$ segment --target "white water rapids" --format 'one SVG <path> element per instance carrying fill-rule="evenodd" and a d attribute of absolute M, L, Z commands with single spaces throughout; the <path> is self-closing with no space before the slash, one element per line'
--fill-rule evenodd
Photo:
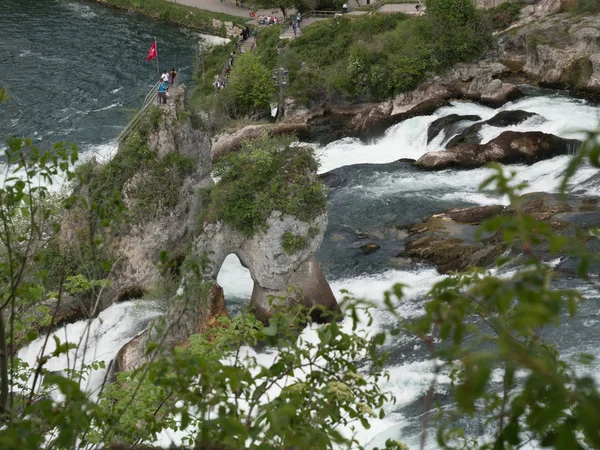
<path fill-rule="evenodd" d="M 407 120 L 388 129 L 384 136 L 370 143 L 348 138 L 337 141 L 318 149 L 322 173 L 346 165 L 361 163 L 385 163 L 404 158 L 417 158 L 427 152 L 441 149 L 442 134 L 427 145 L 427 130 L 430 123 L 436 119 L 450 114 L 477 114 L 485 121 L 501 110 L 522 110 L 534 112 L 544 117 L 546 121 L 531 119 L 519 125 L 505 128 L 486 126 L 482 129 L 483 142 L 489 141 L 507 129 L 518 131 L 540 131 L 570 138 L 584 138 L 583 130 L 596 130 L 600 117 L 600 109 L 583 101 L 557 96 L 525 98 L 505 105 L 496 110 L 472 103 L 458 102 L 440 109 L 430 116 L 420 116 Z M 382 420 L 373 419 L 371 430 L 359 430 L 358 438 L 367 446 L 383 445 L 386 438 L 400 439 L 413 448 L 418 448 L 418 434 L 414 427 L 420 417 L 404 417 L 401 408 L 421 398 L 428 388 L 432 375 L 432 364 L 422 357 L 423 350 L 415 347 L 395 359 L 388 368 L 391 378 L 380 387 L 394 394 L 397 402 L 386 406 L 387 417 Z M 498 203 L 499 199 L 493 195 L 477 191 L 479 184 L 492 173 L 489 169 L 482 168 L 466 171 L 447 170 L 438 172 L 383 173 L 374 185 L 353 187 L 367 197 L 387 196 L 407 192 L 424 199 L 442 196 L 446 200 L 464 200 L 474 204 Z M 400 280 L 411 287 L 399 313 L 406 317 L 413 317 L 420 314 L 421 304 L 419 300 L 441 276 L 432 267 L 414 271 L 388 270 L 375 274 L 329 280 L 337 296 L 344 288 L 359 298 L 364 298 L 381 304 L 384 291 Z M 113 305 L 94 320 L 87 348 L 87 363 L 97 358 L 108 362 L 113 359 L 123 344 L 140 331 L 139 325 L 156 316 L 158 311 L 139 308 L 139 301 Z M 558 187 L 569 156 L 561 156 L 529 166 L 515 164 L 509 168 L 517 173 L 517 180 L 529 182 L 528 191 L 554 192 Z M 226 261 L 217 280 L 224 288 L 226 298 L 250 298 L 253 284 L 247 270 L 242 267 L 235 256 L 231 255 Z M 85 327 L 85 321 L 64 327 L 54 332 L 62 339 L 78 342 Z M 19 352 L 19 356 L 29 363 L 34 364 L 41 347 L 40 339 Z M 393 319 L 386 312 L 375 312 L 375 320 L 369 331 L 376 332 Z M 578 185 L 597 172 L 593 168 L 583 167 L 573 180 L 573 185 Z M 73 362 L 73 355 L 68 362 L 66 357 L 50 359 L 49 369 L 58 370 Z M 88 389 L 93 390 L 97 388 L 103 374 L 98 374 L 88 381 Z M 273 358 L 272 351 L 256 355 L 259 361 L 268 364 Z M 178 435 L 165 433 L 161 444 L 168 444 L 173 440 L 178 444 Z M 600 195 L 599 189 L 583 185 L 583 192 L 592 195 Z M 442 377 L 438 380 L 438 392 L 443 392 L 449 380 Z M 387 342 L 386 346 L 400 346 L 404 337 L 399 337 L 393 342 Z M 310 341 L 315 329 L 307 329 L 302 336 Z M 430 435 L 428 449 L 434 440 Z M 411 427 L 404 427 L 411 420 Z"/>

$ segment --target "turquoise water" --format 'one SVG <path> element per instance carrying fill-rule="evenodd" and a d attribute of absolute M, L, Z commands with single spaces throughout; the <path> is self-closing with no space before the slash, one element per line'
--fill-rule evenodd
<path fill-rule="evenodd" d="M 0 86 L 8 89 L 11 99 L 9 106 L 0 109 L 0 123 L 4 134 L 34 137 L 43 148 L 57 141 L 75 142 L 83 152 L 110 144 L 127 122 L 157 78 L 156 59 L 147 64 L 146 56 L 154 38 L 158 41 L 160 70 L 178 69 L 182 81 L 188 84 L 192 81 L 195 50 L 201 36 L 196 32 L 136 14 L 128 13 L 88 1 L 56 0 L 3 0 L 0 18 Z"/>

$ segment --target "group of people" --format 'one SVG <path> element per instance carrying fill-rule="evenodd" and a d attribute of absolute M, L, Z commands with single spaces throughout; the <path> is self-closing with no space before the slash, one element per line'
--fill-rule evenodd
<path fill-rule="evenodd" d="M 245 41 L 249 38 L 251 33 L 249 28 L 247 27 L 249 26 L 245 26 L 240 34 L 242 41 Z M 257 29 L 255 28 L 252 33 L 255 37 L 257 33 Z"/>
<path fill-rule="evenodd" d="M 177 73 L 173 67 L 170 73 L 166 69 L 160 77 L 158 89 L 158 104 L 167 104 L 167 92 L 169 88 L 175 85 Z"/>

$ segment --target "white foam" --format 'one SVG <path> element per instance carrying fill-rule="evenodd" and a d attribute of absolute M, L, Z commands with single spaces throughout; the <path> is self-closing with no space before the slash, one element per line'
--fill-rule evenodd
<path fill-rule="evenodd" d="M 217 283 L 223 288 L 225 298 L 235 298 L 250 299 L 254 285 L 249 270 L 243 267 L 238 257 L 234 254 L 230 254 L 225 259 L 217 277 Z"/>
<path fill-rule="evenodd" d="M 114 304 L 90 321 L 84 320 L 69 324 L 53 332 L 44 351 L 43 355 L 50 355 L 56 348 L 53 336 L 57 337 L 62 343 L 69 342 L 80 345 L 79 351 L 74 349 L 57 357 L 50 357 L 45 365 L 46 370 L 59 371 L 69 368 L 80 368 L 83 363 L 89 364 L 94 361 L 105 361 L 106 367 L 115 357 L 118 352 L 135 334 L 133 324 L 149 320 L 158 316 L 160 312 L 152 307 L 152 302 L 142 300 Z M 43 335 L 26 347 L 20 350 L 18 356 L 34 368 L 41 353 L 45 339 Z M 100 386 L 107 371 L 103 369 L 92 372 L 88 379 L 84 379 L 84 388 L 90 392 L 95 392 Z"/>
<path fill-rule="evenodd" d="M 232 41 L 228 38 L 223 38 L 218 36 L 207 34 L 198 33 L 199 37 L 204 41 L 213 46 L 224 45 Z"/>
<path fill-rule="evenodd" d="M 517 131 L 539 131 L 553 134 L 565 138 L 584 139 L 586 135 L 585 131 L 596 130 L 600 117 L 600 107 L 589 105 L 585 101 L 563 97 L 531 97 L 508 103 L 498 109 L 494 109 L 468 102 L 454 101 L 450 106 L 441 108 L 431 115 L 411 118 L 389 128 L 382 137 L 370 143 L 366 143 L 354 138 L 345 138 L 331 143 L 316 150 L 321 162 L 320 173 L 326 172 L 342 166 L 363 163 L 387 163 L 403 158 L 417 159 L 427 152 L 440 150 L 443 136 L 439 135 L 429 144 L 427 144 L 427 131 L 430 124 L 437 119 L 451 114 L 466 115 L 479 115 L 483 121 L 489 119 L 501 111 L 512 110 L 521 110 L 537 113 L 547 120 L 542 122 L 535 117 L 513 127 L 500 128 L 488 126 L 484 126 L 481 131 L 484 143 L 496 137 L 503 131 L 510 129 Z"/>
<path fill-rule="evenodd" d="M 114 103 L 105 107 L 97 109 L 92 110 L 91 112 L 97 112 L 106 110 L 121 106 L 123 105 L 119 103 Z M 117 89 L 116 91 L 118 91 Z"/>

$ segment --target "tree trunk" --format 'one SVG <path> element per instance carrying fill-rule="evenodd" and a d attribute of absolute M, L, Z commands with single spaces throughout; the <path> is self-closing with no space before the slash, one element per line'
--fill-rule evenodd
<path fill-rule="evenodd" d="M 6 338 L 6 333 L 4 319 L 0 312 L 0 417 L 7 415 L 8 393 L 8 376 L 9 378 L 8 369 L 8 356 Z"/>

